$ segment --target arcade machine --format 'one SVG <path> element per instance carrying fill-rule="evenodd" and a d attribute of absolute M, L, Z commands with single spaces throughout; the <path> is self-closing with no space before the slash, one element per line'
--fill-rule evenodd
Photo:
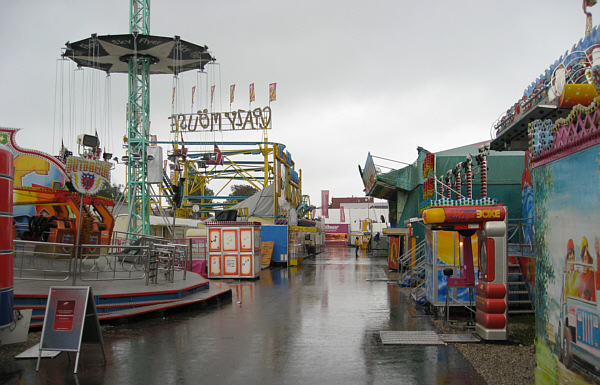
<path fill-rule="evenodd" d="M 458 276 L 447 278 L 447 287 L 476 287 L 476 325 L 475 330 L 478 336 L 487 340 L 507 340 L 507 283 L 508 285 L 506 242 L 507 227 L 506 222 L 506 208 L 501 205 L 482 205 L 480 206 L 457 206 L 433 207 L 423 211 L 423 221 L 431 230 L 452 231 L 458 232 L 462 243 Z M 478 238 L 477 244 L 479 257 L 479 280 L 475 283 L 475 276 L 471 238 L 475 233 Z"/>

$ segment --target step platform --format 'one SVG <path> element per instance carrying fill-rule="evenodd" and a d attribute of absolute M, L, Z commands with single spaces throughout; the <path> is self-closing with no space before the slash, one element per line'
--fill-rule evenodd
<path fill-rule="evenodd" d="M 434 331 L 380 331 L 380 337 L 383 345 L 446 345 L 449 343 L 476 343 L 481 341 L 475 334 L 438 334 Z"/>

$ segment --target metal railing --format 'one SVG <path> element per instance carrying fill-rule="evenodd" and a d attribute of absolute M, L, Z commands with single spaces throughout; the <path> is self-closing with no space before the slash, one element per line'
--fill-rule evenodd
<path fill-rule="evenodd" d="M 424 273 L 425 265 L 425 248 L 426 246 L 425 239 L 414 247 L 410 249 L 398 258 L 398 264 L 401 274 L 398 283 L 404 286 L 415 286 L 422 282 L 422 273 Z"/>
<path fill-rule="evenodd" d="M 80 281 L 146 280 L 146 284 L 157 283 L 161 272 L 166 280 L 173 283 L 175 271 L 183 271 L 183 277 L 185 281 L 187 272 L 192 267 L 192 240 L 181 240 L 173 241 L 151 236 L 132 236 L 128 238 L 115 236 L 111 245 L 99 245 L 87 244 L 79 245 L 19 240 L 14 240 L 13 276 L 15 280 L 57 281 L 64 282 L 71 280 L 74 286 Z"/>
<path fill-rule="evenodd" d="M 533 220 L 533 218 L 524 218 L 520 219 L 512 219 L 508 220 L 507 249 L 509 256 L 528 257 L 533 258 L 534 256 L 533 248 L 535 231 Z"/>
<path fill-rule="evenodd" d="M 146 268 L 147 262 L 151 255 L 151 247 L 147 245 L 131 245 L 127 246 L 119 245 L 91 245 L 87 244 L 81 246 L 78 256 L 74 261 L 77 267 L 77 279 L 84 281 L 132 280 L 133 279 L 143 279 L 147 274 Z"/>
<path fill-rule="evenodd" d="M 16 280 L 34 280 L 57 281 L 66 281 L 72 276 L 73 268 L 73 256 L 75 245 L 58 243 L 43 242 L 20 240 L 15 240 L 13 251 L 13 278 Z"/>

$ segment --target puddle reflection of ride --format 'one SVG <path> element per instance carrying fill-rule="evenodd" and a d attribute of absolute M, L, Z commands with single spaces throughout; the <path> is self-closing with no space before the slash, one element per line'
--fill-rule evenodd
<path fill-rule="evenodd" d="M 600 282 L 595 282 L 598 278 L 593 264 L 571 261 L 567 260 L 563 276 L 563 294 L 561 298 L 561 310 L 558 331 L 558 358 L 568 369 L 572 369 L 575 360 L 594 369 L 593 373 L 600 376 L 600 337 L 598 295 L 597 290 Z"/>

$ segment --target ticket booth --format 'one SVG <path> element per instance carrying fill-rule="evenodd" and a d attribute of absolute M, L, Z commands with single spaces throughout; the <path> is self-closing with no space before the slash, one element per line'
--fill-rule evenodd
<path fill-rule="evenodd" d="M 260 230 L 260 222 L 253 222 L 218 221 L 207 223 L 208 231 L 208 278 L 256 278 L 260 273 L 261 268 L 260 263 L 260 247 L 261 243 Z"/>
<path fill-rule="evenodd" d="M 389 237 L 388 256 L 388 268 L 399 270 L 399 258 L 406 252 L 410 233 L 410 229 L 406 228 L 391 228 L 389 227 L 384 229 L 383 234 Z"/>
<path fill-rule="evenodd" d="M 507 227 L 506 222 L 506 208 L 500 205 L 483 205 L 481 206 L 457 206 L 433 207 L 423 212 L 424 223 L 432 230 L 454 231 L 459 233 L 461 242 L 460 265 L 457 271 L 448 272 L 447 287 L 476 288 L 476 333 L 482 338 L 489 340 L 507 340 L 507 294 L 508 274 L 506 246 Z M 472 236 L 477 235 L 477 248 L 479 259 L 479 277 L 476 283 L 475 276 Z"/>

